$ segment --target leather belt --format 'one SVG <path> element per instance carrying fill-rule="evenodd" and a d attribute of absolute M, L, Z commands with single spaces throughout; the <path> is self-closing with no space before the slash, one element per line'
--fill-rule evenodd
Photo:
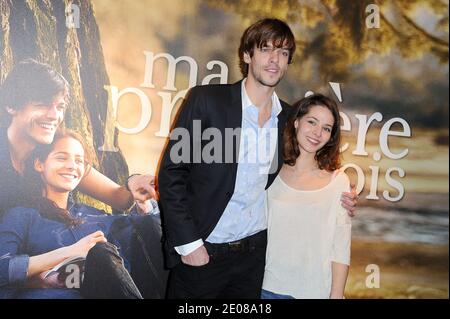
<path fill-rule="evenodd" d="M 213 243 L 205 242 L 205 246 L 210 254 L 215 254 L 235 252 L 245 252 L 254 251 L 258 247 L 265 247 L 267 242 L 267 231 L 265 230 L 255 234 L 236 241 L 224 243 Z"/>

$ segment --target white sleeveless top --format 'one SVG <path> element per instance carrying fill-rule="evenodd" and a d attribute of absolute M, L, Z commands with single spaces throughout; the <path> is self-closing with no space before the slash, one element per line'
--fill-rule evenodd
<path fill-rule="evenodd" d="M 308 191 L 297 190 L 289 186 L 278 176 L 268 190 L 267 203 L 268 225 L 268 241 L 263 289 L 281 294 L 290 295 L 298 299 L 303 298 L 329 298 L 332 280 L 331 261 L 350 265 L 351 220 L 346 211 L 340 204 L 341 194 L 350 190 L 350 184 L 347 175 L 342 172 L 338 172 L 328 185 L 316 190 Z"/>

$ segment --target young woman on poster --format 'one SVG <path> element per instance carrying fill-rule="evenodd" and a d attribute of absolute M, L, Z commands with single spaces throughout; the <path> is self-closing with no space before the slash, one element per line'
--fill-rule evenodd
<path fill-rule="evenodd" d="M 30 188 L 28 207 L 15 207 L 6 212 L 0 225 L 0 293 L 3 297 L 18 298 L 76 298 L 78 293 L 83 297 L 94 298 L 136 298 L 142 296 L 150 298 L 164 298 L 165 280 L 165 272 L 163 268 L 160 225 L 159 220 L 150 215 L 110 215 L 89 206 L 73 203 L 69 195 L 89 171 L 87 149 L 82 139 L 76 132 L 60 130 L 56 133 L 52 143 L 37 145 L 25 165 L 24 178 L 35 187 Z M 53 278 L 44 278 L 43 274 L 66 259 L 80 256 L 86 257 L 84 281 L 79 292 L 75 289 L 67 289 L 67 283 Z M 97 250 L 104 245 L 108 246 L 89 259 L 92 249 Z M 55 288 L 57 289 L 21 289 L 28 288 Z"/>
<path fill-rule="evenodd" d="M 283 154 L 284 164 L 277 178 L 268 190 L 268 242 L 264 280 L 262 294 L 262 299 L 301 298 L 343 298 L 350 260 L 351 219 L 339 202 L 342 193 L 350 190 L 349 178 L 340 169 L 340 124 L 339 111 L 335 102 L 319 93 L 300 100 L 294 104 L 293 112 L 284 130 L 284 150 Z"/>

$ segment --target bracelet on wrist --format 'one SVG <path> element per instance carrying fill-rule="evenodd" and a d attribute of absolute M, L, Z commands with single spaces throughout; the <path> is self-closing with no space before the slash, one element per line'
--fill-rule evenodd
<path fill-rule="evenodd" d="M 125 185 L 124 185 L 126 189 L 130 192 L 131 192 L 131 191 L 128 184 L 129 181 L 133 176 L 140 175 L 142 174 L 132 174 L 128 176 L 125 182 Z"/>

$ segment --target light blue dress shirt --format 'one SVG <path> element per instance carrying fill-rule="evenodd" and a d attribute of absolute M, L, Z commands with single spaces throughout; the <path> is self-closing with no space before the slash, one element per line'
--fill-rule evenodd
<path fill-rule="evenodd" d="M 246 78 L 242 82 L 241 96 L 242 100 L 242 113 L 241 138 L 239 148 L 239 159 L 234 192 L 218 223 L 206 240 L 211 243 L 223 243 L 235 241 L 252 235 L 267 228 L 266 203 L 266 196 L 265 187 L 267 183 L 269 170 L 277 148 L 278 130 L 278 115 L 282 110 L 280 100 L 274 91 L 272 98 L 272 107 L 270 119 L 260 128 L 258 122 L 259 109 L 251 101 L 247 94 L 245 87 Z M 176 251 L 181 255 L 186 256 L 202 245 L 204 240 L 199 239 L 190 243 L 175 247 Z"/>
<path fill-rule="evenodd" d="M 267 182 L 269 169 L 276 151 L 278 132 L 278 115 L 282 109 L 281 104 L 275 92 L 272 96 L 272 109 L 270 119 L 260 128 L 258 122 L 259 108 L 253 105 L 246 92 L 244 79 L 242 83 L 242 126 L 239 157 L 234 193 L 214 230 L 206 240 L 212 243 L 222 243 L 234 241 L 247 237 L 267 228 L 267 219 L 265 207 L 266 203 L 266 194 L 265 189 Z"/>

